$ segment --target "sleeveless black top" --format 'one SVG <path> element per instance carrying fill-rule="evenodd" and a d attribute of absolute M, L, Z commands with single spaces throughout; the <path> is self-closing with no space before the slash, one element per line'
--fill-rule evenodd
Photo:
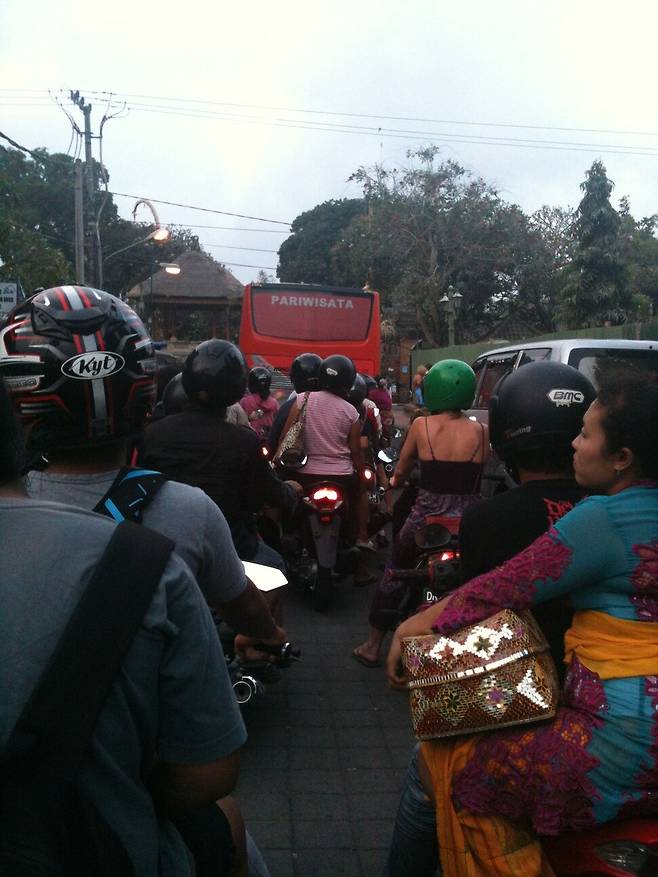
<path fill-rule="evenodd" d="M 444 461 L 436 459 L 431 443 L 427 423 L 427 418 L 425 418 L 426 433 L 432 460 L 420 460 L 420 488 L 433 493 L 456 495 L 467 495 L 479 493 L 483 468 L 483 464 L 474 462 L 475 457 L 484 443 L 484 428 L 481 423 L 481 440 L 475 448 L 469 461 Z"/>

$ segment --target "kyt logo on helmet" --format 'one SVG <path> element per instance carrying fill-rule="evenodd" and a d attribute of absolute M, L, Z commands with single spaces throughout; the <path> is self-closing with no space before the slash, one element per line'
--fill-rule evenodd
<path fill-rule="evenodd" d="M 65 361 L 61 367 L 62 373 L 71 378 L 85 380 L 102 379 L 122 369 L 125 365 L 125 359 L 120 354 L 112 352 L 89 352 L 72 357 Z"/>

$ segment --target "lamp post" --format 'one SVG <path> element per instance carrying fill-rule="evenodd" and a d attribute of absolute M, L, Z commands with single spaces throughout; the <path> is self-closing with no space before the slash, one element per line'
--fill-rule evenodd
<path fill-rule="evenodd" d="M 144 205 L 148 207 L 151 212 L 155 226 L 154 230 L 145 237 L 138 240 L 105 256 L 100 263 L 98 269 L 98 284 L 101 289 L 103 285 L 103 268 L 108 260 L 133 248 L 134 247 L 152 240 L 158 243 L 163 243 L 167 241 L 171 238 L 171 233 L 170 229 L 160 223 L 158 214 L 154 206 L 147 199 L 141 199 L 136 202 L 132 212 L 133 220 L 136 221 L 136 213 L 139 206 Z"/>
<path fill-rule="evenodd" d="M 455 345 L 455 325 L 463 300 L 463 296 L 450 285 L 445 293 L 438 303 L 441 312 L 446 318 L 448 326 L 448 342 L 451 347 Z"/>

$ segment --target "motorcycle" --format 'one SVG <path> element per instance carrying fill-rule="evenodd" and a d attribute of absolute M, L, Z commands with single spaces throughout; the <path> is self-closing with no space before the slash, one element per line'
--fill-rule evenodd
<path fill-rule="evenodd" d="M 655 877 L 658 873 L 658 818 L 637 818 L 611 822 L 589 831 L 564 834 L 556 837 L 542 838 L 542 844 L 549 860 L 558 877 Z"/>
<path fill-rule="evenodd" d="M 461 585 L 460 559 L 458 536 L 461 517 L 435 516 L 427 516 L 424 526 L 419 529 L 414 538 L 417 550 L 417 559 L 415 567 L 408 569 L 389 569 L 386 574 L 387 578 L 400 582 L 404 589 L 404 594 L 394 611 L 396 621 L 400 622 L 414 613 L 420 605 L 437 601 Z"/>
<path fill-rule="evenodd" d="M 341 527 L 345 506 L 345 499 L 342 487 L 328 479 L 322 479 L 307 485 L 296 512 L 284 527 L 282 542 L 282 553 L 289 571 L 292 587 L 311 592 L 314 609 L 324 612 L 328 609 L 334 577 L 341 577 L 355 571 L 359 561 L 359 550 L 354 546 L 344 544 L 341 538 Z"/>

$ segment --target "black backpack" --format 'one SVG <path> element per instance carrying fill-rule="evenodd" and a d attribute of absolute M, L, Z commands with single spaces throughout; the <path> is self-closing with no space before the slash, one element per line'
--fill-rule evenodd
<path fill-rule="evenodd" d="M 144 616 L 173 548 L 173 542 L 161 535 L 129 522 L 118 525 L 52 656 L 18 720 L 6 747 L 0 756 L 0 875 L 19 877 L 138 877 L 124 848 L 96 808 L 78 787 L 77 777 L 87 755 L 95 725 L 113 683 Z"/>

